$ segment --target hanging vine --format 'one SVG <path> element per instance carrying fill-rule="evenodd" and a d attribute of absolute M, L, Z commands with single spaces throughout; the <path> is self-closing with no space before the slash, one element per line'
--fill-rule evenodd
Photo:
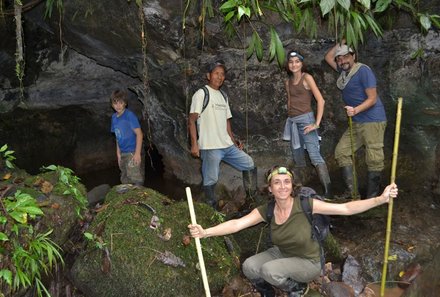
<path fill-rule="evenodd" d="M 24 49 L 23 38 L 22 15 L 22 2 L 19 0 L 14 0 L 14 12 L 16 27 L 16 50 L 15 59 L 16 63 L 15 66 L 15 70 L 16 76 L 19 82 L 19 87 L 20 103 L 22 103 L 24 99 L 24 90 L 23 81 L 25 68 Z"/>
<path fill-rule="evenodd" d="M 45 17 L 51 17 L 54 5 L 55 5 L 58 11 L 59 20 L 58 25 L 58 33 L 60 45 L 60 59 L 61 63 L 64 63 L 64 55 L 66 48 L 63 43 L 62 27 L 64 14 L 64 9 L 63 0 L 46 0 L 46 4 Z"/>
<path fill-rule="evenodd" d="M 149 158 L 151 167 L 154 168 L 153 163 L 151 156 L 151 152 L 153 149 L 152 143 L 152 138 L 150 118 L 148 114 L 148 99 L 150 95 L 150 91 L 148 71 L 147 54 L 147 38 L 145 28 L 145 17 L 143 9 L 143 0 L 136 0 L 136 4 L 138 5 L 138 13 L 140 21 L 141 36 L 142 64 L 142 77 L 143 89 L 142 94 L 143 98 L 140 99 L 143 104 L 143 110 L 142 112 L 143 118 L 147 123 L 147 127 L 146 136 L 148 143 L 148 148 L 146 152 Z"/>

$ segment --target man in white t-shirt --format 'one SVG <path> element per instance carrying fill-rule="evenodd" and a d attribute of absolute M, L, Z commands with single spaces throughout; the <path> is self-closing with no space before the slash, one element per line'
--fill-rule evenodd
<path fill-rule="evenodd" d="M 204 109 L 205 90 L 200 89 L 193 94 L 188 123 L 189 130 L 191 141 L 191 156 L 202 158 L 202 169 L 203 187 L 208 204 L 217 209 L 217 201 L 215 197 L 215 186 L 218 180 L 220 162 L 223 161 L 243 172 L 244 187 L 248 195 L 252 193 L 256 193 L 257 187 L 256 183 L 257 177 L 257 170 L 251 157 L 242 150 L 243 146 L 241 143 L 235 141 L 231 126 L 231 120 L 232 116 L 227 99 L 223 95 L 220 89 L 225 79 L 226 69 L 224 61 L 218 60 L 209 65 L 207 71 L 207 77 L 208 83 L 205 87 L 209 93 L 209 101 Z"/>

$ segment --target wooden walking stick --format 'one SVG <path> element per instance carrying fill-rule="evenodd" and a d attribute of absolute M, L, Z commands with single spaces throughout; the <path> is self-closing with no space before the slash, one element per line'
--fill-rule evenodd
<path fill-rule="evenodd" d="M 390 240 L 392 215 L 393 207 L 393 198 L 390 198 L 388 206 L 388 214 L 385 245 L 383 269 L 382 274 L 380 296 L 383 297 L 384 295 L 386 278 L 388 261 L 389 244 Z M 395 183 L 396 169 L 399 142 L 400 130 L 401 114 L 402 104 L 402 97 L 398 97 L 398 102 L 396 120 L 395 133 L 393 153 L 392 160 L 391 174 L 390 183 Z"/>
<path fill-rule="evenodd" d="M 205 296 L 207 297 L 211 297 L 209 287 L 204 261 L 203 255 L 201 247 L 200 238 L 194 238 L 195 240 L 198 257 L 200 268 L 202 274 L 202 278 L 205 291 Z M 191 222 L 193 225 L 197 224 L 196 222 L 196 218 L 193 203 L 191 191 L 190 187 L 186 187 L 186 192 L 189 209 L 190 212 Z"/>
<path fill-rule="evenodd" d="M 352 160 L 353 172 L 352 170 L 353 176 L 353 186 L 352 199 L 354 200 L 358 200 L 359 198 L 358 189 L 357 176 L 355 160 L 354 138 L 353 133 L 353 128 L 352 117 L 348 117 L 349 124 L 350 138 L 351 146 Z"/>

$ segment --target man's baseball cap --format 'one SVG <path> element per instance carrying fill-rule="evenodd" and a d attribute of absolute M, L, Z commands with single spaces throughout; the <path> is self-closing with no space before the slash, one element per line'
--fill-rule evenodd
<path fill-rule="evenodd" d="M 207 72 L 210 73 L 217 67 L 219 66 L 223 67 L 224 71 L 226 72 L 227 70 L 225 64 L 226 63 L 222 60 L 216 60 L 216 61 L 209 64 L 208 64 L 207 68 Z"/>
<path fill-rule="evenodd" d="M 345 44 L 338 46 L 335 51 L 335 58 L 339 56 L 345 55 L 349 53 L 351 53 L 352 54 L 356 52 L 351 48 L 349 47 Z"/>

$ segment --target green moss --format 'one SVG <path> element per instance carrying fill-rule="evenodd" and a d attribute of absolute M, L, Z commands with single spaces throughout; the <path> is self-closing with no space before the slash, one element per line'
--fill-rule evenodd
<path fill-rule="evenodd" d="M 88 232 L 101 236 L 111 256 L 112 269 L 109 274 L 104 274 L 101 269 L 103 258 L 103 251 L 98 251 L 93 244 L 89 244 L 83 257 L 75 263 L 73 270 L 77 284 L 84 292 L 97 296 L 169 296 L 198 296 L 204 290 L 201 273 L 198 267 L 198 257 L 194 238 L 187 247 L 182 243 L 183 235 L 189 235 L 187 225 L 191 222 L 187 202 L 174 202 L 151 189 L 132 189 L 123 194 L 118 194 L 114 187 L 108 194 L 105 202 L 109 204 L 106 209 L 98 214 Z M 229 254 L 223 237 L 215 237 L 201 240 L 202 249 L 211 292 L 219 292 L 231 278 L 239 273 L 239 268 L 235 265 L 234 256 Z M 211 208 L 205 204 L 194 203 L 198 223 L 204 226 L 211 226 L 219 222 Z M 161 253 L 170 252 L 181 259 L 185 263 L 185 267 L 172 267 L 161 262 L 157 257 Z M 147 204 L 153 208 L 160 219 L 161 227 L 155 230 L 149 227 L 153 214 L 150 210 L 138 203 Z M 159 236 L 167 228 L 171 228 L 172 235 L 169 241 L 163 241 Z M 87 286 L 87 280 L 93 275 L 95 282 L 94 286 Z M 232 240 L 235 250 L 239 250 L 236 243 Z M 129 283 L 136 287 L 124 288 Z"/>
<path fill-rule="evenodd" d="M 338 262 L 342 261 L 343 257 L 340 247 L 339 243 L 336 240 L 334 236 L 330 233 L 326 238 L 324 242 L 324 248 L 326 260 L 327 261 L 331 260 L 333 262 Z"/>

